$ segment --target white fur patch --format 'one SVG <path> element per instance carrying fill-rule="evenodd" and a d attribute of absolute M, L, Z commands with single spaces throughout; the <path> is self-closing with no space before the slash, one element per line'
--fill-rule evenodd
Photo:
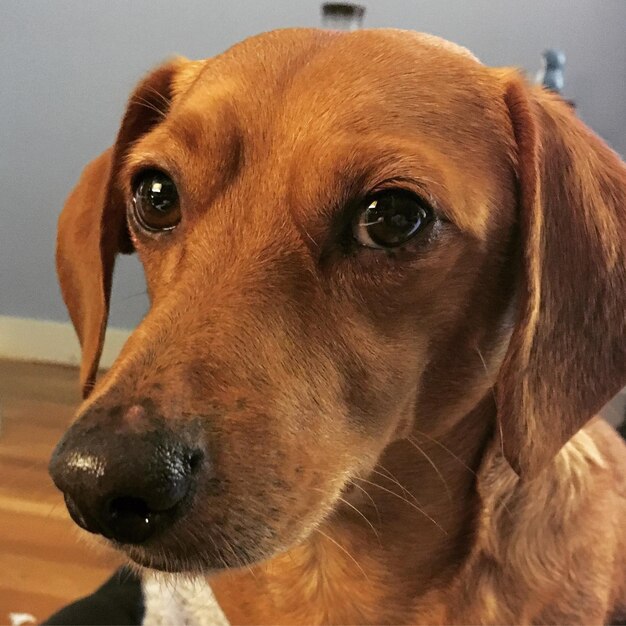
<path fill-rule="evenodd" d="M 201 578 L 190 578 L 176 575 L 152 574 L 145 574 L 143 580 L 144 605 L 145 611 L 142 626 L 230 626 L 217 601 L 209 585 Z"/>

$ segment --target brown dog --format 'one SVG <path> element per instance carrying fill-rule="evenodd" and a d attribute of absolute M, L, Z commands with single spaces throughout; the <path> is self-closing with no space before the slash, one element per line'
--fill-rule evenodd
<path fill-rule="evenodd" d="M 312 30 L 287 30 L 254 37 L 207 61 L 174 60 L 148 75 L 132 96 L 115 145 L 88 166 L 59 219 L 58 267 L 63 293 L 84 352 L 81 374 L 86 400 L 52 460 L 51 472 L 78 524 L 104 536 L 141 566 L 206 574 L 227 617 L 235 624 L 602 623 L 626 610 L 626 456 L 622 440 L 594 414 L 626 381 L 625 167 L 561 100 L 529 86 L 513 71 L 486 68 L 464 50 L 434 37 L 386 29 L 345 34 Z M 136 250 L 144 267 L 152 306 L 109 372 L 93 387 L 105 329 L 115 255 Z"/>

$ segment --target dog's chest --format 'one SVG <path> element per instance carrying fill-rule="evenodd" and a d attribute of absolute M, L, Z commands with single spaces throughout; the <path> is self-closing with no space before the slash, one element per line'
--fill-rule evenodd
<path fill-rule="evenodd" d="M 181 626 L 229 626 L 229 623 L 218 604 L 210 587 L 204 580 L 162 575 L 145 575 L 142 587 L 144 598 L 144 618 L 141 626 L 170 626 L 174 624 Z"/>

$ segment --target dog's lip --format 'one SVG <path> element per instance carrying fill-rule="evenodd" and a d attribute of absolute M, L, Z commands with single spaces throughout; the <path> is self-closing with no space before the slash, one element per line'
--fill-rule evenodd
<path fill-rule="evenodd" d="M 123 552 L 134 564 L 146 569 L 167 573 L 178 573 L 189 572 L 193 570 L 186 565 L 185 559 L 161 550 L 152 550 L 148 548 L 135 546 L 129 546 L 121 544 L 114 544 L 116 548 Z M 227 569 L 227 566 L 211 566 L 201 569 L 202 575 L 210 575 Z M 193 571 L 199 572 L 201 568 L 195 567 Z"/>
<path fill-rule="evenodd" d="M 178 564 L 175 558 L 166 560 L 158 557 L 157 555 L 145 555 L 131 554 L 126 550 L 124 549 L 124 545 L 120 544 L 117 547 L 126 553 L 129 559 L 141 567 L 167 573 L 179 573 L 185 570 L 183 567 L 174 567 Z"/>

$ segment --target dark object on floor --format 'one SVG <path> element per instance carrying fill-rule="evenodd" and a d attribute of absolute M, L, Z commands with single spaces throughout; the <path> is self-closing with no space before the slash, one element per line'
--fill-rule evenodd
<path fill-rule="evenodd" d="M 625 411 L 624 418 L 621 424 L 617 426 L 617 430 L 626 441 L 626 408 Z"/>
<path fill-rule="evenodd" d="M 93 626 L 137 626 L 141 624 L 144 614 L 143 597 L 140 578 L 128 568 L 124 567 L 116 571 L 114 575 L 94 593 L 63 608 L 43 622 L 42 626 L 78 625 Z"/>

